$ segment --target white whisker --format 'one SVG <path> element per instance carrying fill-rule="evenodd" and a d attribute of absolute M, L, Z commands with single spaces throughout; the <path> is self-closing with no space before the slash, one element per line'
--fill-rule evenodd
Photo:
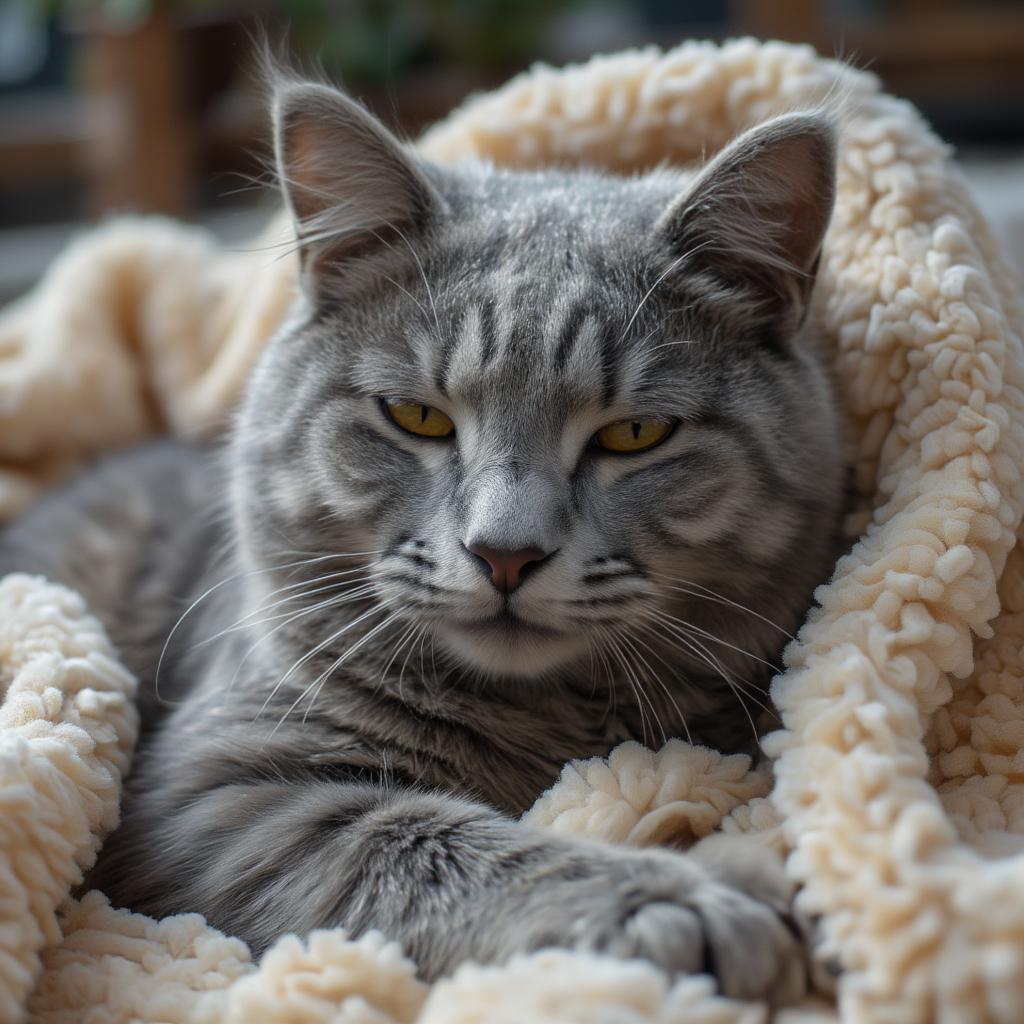
<path fill-rule="evenodd" d="M 373 592 L 371 587 L 351 594 L 344 594 L 337 597 L 292 614 L 283 622 L 265 634 L 249 647 L 238 664 L 227 687 L 228 691 L 232 689 L 242 669 L 249 658 L 262 644 L 293 622 L 325 606 L 332 606 L 336 607 L 366 599 L 368 595 Z"/>
<path fill-rule="evenodd" d="M 700 584 L 678 577 L 669 574 L 652 571 L 651 575 L 662 578 L 672 580 L 677 584 L 682 583 L 686 586 L 661 584 L 667 589 L 682 592 L 714 602 L 731 606 L 761 620 L 776 629 L 791 640 L 796 639 L 793 635 L 773 621 L 762 614 L 732 599 L 726 597 Z M 688 588 L 700 588 L 696 590 Z"/>
<path fill-rule="evenodd" d="M 653 679 L 660 687 L 673 706 L 685 732 L 688 742 L 693 742 L 686 717 L 683 713 L 675 697 L 667 685 L 657 674 L 652 672 Z M 636 636 L 631 637 L 634 643 L 642 645 L 647 651 L 673 673 L 677 671 L 674 666 L 670 665 L 655 649 L 652 645 L 646 643 Z M 656 634 L 649 624 L 642 623 L 636 628 Z"/>
<path fill-rule="evenodd" d="M 242 579 L 268 572 L 288 569 L 340 557 L 350 557 L 349 552 L 316 556 L 283 564 L 245 571 L 228 577 L 210 587 L 190 604 L 174 624 L 164 643 L 159 656 L 154 679 L 155 696 L 159 704 L 166 707 L 171 706 L 161 698 L 159 690 L 159 678 L 169 645 L 186 618 L 207 598 L 226 584 Z"/>
<path fill-rule="evenodd" d="M 408 639 L 414 632 L 418 628 L 418 624 L 414 621 L 408 627 L 397 642 L 394 650 L 390 658 L 382 670 L 380 678 L 380 685 L 384 685 L 387 675 Z"/>
<path fill-rule="evenodd" d="M 661 619 L 660 624 L 702 661 L 710 667 L 715 669 L 733 692 L 741 706 L 749 722 L 755 742 L 758 738 L 757 729 L 746 702 L 747 700 L 771 714 L 772 710 L 740 684 L 715 655 L 711 652 L 698 640 L 688 636 L 673 622 Z M 664 635 L 661 639 L 670 642 Z"/>
<path fill-rule="evenodd" d="M 672 621 L 690 633 L 719 644 L 763 665 L 774 672 L 778 670 L 777 666 L 756 654 L 727 641 L 704 629 L 661 610 L 657 613 L 664 618 Z"/>
<path fill-rule="evenodd" d="M 401 668 L 398 685 L 399 699 L 404 701 L 403 692 L 404 675 L 406 668 L 418 641 L 425 633 L 428 626 L 424 623 L 419 627 L 410 644 Z"/>
<path fill-rule="evenodd" d="M 708 242 L 701 242 L 672 261 L 665 270 L 661 273 L 642 298 L 628 321 L 619 338 L 619 342 L 623 341 L 646 303 L 657 287 L 664 281 L 667 276 L 686 260 L 708 245 Z"/>
<path fill-rule="evenodd" d="M 334 672 L 339 668 L 355 653 L 375 636 L 400 617 L 398 613 L 392 613 L 387 619 L 373 627 L 358 641 L 333 663 L 321 676 L 316 685 L 316 689 L 312 695 L 307 709 L 302 719 L 304 725 L 323 687 Z M 293 707 L 301 701 L 303 695 L 299 696 Z"/>
<path fill-rule="evenodd" d="M 375 606 L 330 635 L 301 657 L 294 663 L 275 685 L 252 721 L 257 721 L 278 691 L 297 670 L 304 664 L 350 629 L 354 627 L 376 612 L 381 610 L 379 606 Z"/>
<path fill-rule="evenodd" d="M 373 592 L 372 577 L 368 576 L 361 579 L 350 581 L 346 584 L 339 583 L 314 589 L 306 593 L 290 596 L 263 608 L 259 608 L 219 632 L 196 643 L 193 649 L 198 649 L 234 632 L 253 628 L 295 614 L 293 611 L 280 612 L 252 622 L 245 621 L 261 611 L 269 611 L 292 601 L 299 600 L 330 590 L 336 591 L 344 585 L 356 586 L 356 590 L 351 592 L 345 591 L 333 595 L 301 610 L 299 614 L 305 614 L 331 605 L 346 598 L 353 598 Z"/>

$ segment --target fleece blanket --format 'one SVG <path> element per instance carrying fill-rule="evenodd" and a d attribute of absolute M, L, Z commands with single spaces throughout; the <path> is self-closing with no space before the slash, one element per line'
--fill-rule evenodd
<path fill-rule="evenodd" d="M 626 173 L 668 161 L 689 165 L 714 152 L 739 130 L 777 112 L 842 98 L 837 211 L 827 239 L 815 307 L 847 415 L 856 489 L 849 548 L 785 656 L 787 668 L 772 687 L 785 726 L 765 741 L 775 777 L 747 762 L 674 741 L 655 753 L 630 743 L 603 759 L 571 764 L 526 817 L 542 826 L 629 843 L 686 843 L 717 828 L 753 832 L 784 850 L 805 912 L 822 917 L 823 950 L 843 965 L 836 996 L 777 1016 L 786 1021 L 1003 1022 L 1024 1021 L 1024 555 L 1015 544 L 1024 510 L 1024 380 L 1017 289 L 945 148 L 908 104 L 884 95 L 875 79 L 795 46 L 746 41 L 628 52 L 562 70 L 539 66 L 495 92 L 473 99 L 419 141 L 422 151 L 441 162 L 480 157 L 510 166 L 589 165 Z M 647 964 L 548 950 L 496 968 L 468 965 L 429 989 L 396 947 L 377 934 L 353 941 L 337 930 L 283 939 L 255 965 L 242 942 L 211 930 L 196 914 L 156 921 L 111 908 L 100 892 L 67 898 L 116 820 L 119 784 L 128 767 L 136 727 L 130 678 L 80 596 L 37 578 L 17 576 L 0 585 L 0 1021 L 329 1022 L 336 1024 L 474 1024 L 478 1022 L 759 1022 L 767 1008 L 723 999 L 705 977 L 670 980 Z M 220 430 L 249 368 L 295 292 L 295 267 L 278 225 L 244 252 L 224 252 L 204 233 L 174 223 L 138 220 L 111 223 L 71 245 L 32 294 L 0 317 L 0 516 L 12 516 L 53 481 L 98 452 L 162 431 L 210 436 Z"/>

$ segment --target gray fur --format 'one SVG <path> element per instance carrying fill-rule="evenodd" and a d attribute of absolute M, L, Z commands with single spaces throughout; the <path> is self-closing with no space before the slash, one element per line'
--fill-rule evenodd
<path fill-rule="evenodd" d="M 76 586 L 93 602 L 149 693 L 149 729 L 130 780 L 123 818 L 91 879 L 121 903 L 157 915 L 193 909 L 262 950 L 281 933 L 342 924 L 357 934 L 373 926 L 400 940 L 430 978 L 469 958 L 498 961 L 517 951 L 557 945 L 647 957 L 673 971 L 713 970 L 727 993 L 790 1000 L 804 990 L 798 939 L 788 924 L 789 886 L 769 853 L 718 841 L 709 855 L 627 850 L 533 831 L 515 821 L 571 757 L 604 754 L 621 740 L 688 736 L 725 750 L 754 749 L 755 725 L 780 650 L 833 561 L 843 486 L 837 414 L 805 324 L 808 298 L 832 201 L 832 128 L 822 116 L 793 114 L 747 134 L 696 178 L 669 170 L 625 180 L 580 171 L 513 173 L 478 164 L 444 169 L 417 161 L 354 103 L 321 86 L 284 84 L 276 104 L 278 158 L 301 241 L 304 295 L 251 378 L 228 446 L 217 456 L 168 445 L 113 460 L 43 503 L 0 540 L 0 568 L 36 569 Z M 679 421 L 668 440 L 646 453 L 614 456 L 589 442 L 607 422 L 640 417 Z M 467 548 L 480 543 L 499 549 L 537 548 L 548 556 L 511 595 L 497 591 Z M 457 424 L 454 438 L 430 441 L 404 433 L 381 410 L 380 395 L 441 407 Z M 213 586 L 173 631 L 153 691 L 160 650 L 180 610 Z"/>

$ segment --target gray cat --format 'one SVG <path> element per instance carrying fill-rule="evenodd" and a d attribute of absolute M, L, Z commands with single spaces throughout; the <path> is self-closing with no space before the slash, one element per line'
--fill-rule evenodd
<path fill-rule="evenodd" d="M 673 972 L 712 971 L 727 994 L 787 1001 L 803 994 L 802 945 L 789 917 L 791 888 L 771 854 L 748 842 L 718 838 L 687 853 L 619 848 L 530 829 L 515 820 L 573 757 L 604 754 L 620 741 L 689 737 L 724 750 L 752 750 L 778 653 L 832 564 L 843 492 L 838 417 L 805 315 L 834 195 L 834 128 L 823 114 L 790 114 L 747 132 L 696 176 L 671 169 L 627 179 L 580 171 L 508 172 L 478 163 L 445 169 L 419 159 L 354 102 L 323 85 L 282 81 L 275 96 L 276 157 L 300 243 L 302 295 L 250 380 L 228 444 L 216 454 L 167 443 L 108 460 L 39 505 L 0 540 L 0 568 L 40 571 L 82 590 L 143 682 L 144 733 L 119 826 L 90 880 L 119 903 L 155 915 L 194 910 L 263 951 L 280 933 L 340 925 L 357 934 L 374 927 L 399 940 L 429 979 L 468 959 L 499 961 L 516 952 L 556 945 L 649 959 Z"/>

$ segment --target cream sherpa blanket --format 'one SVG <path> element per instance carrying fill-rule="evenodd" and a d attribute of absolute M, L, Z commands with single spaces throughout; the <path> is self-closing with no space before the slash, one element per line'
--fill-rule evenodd
<path fill-rule="evenodd" d="M 838 206 L 823 260 L 816 313 L 834 349 L 837 380 L 849 414 L 859 502 L 853 544 L 786 657 L 788 668 L 773 688 L 786 728 L 770 739 L 775 785 L 746 762 L 673 742 L 656 754 L 628 744 L 606 760 L 571 765 L 527 817 L 552 828 L 637 843 L 683 842 L 718 827 L 756 831 L 786 847 L 808 911 L 823 914 L 828 944 L 844 964 L 836 1010 L 800 1011 L 785 1018 L 893 1022 L 1024 1022 L 1024 558 L 1014 546 L 1024 508 L 1024 374 L 1015 287 L 946 152 L 910 106 L 881 94 L 875 80 L 793 46 L 739 42 L 627 53 L 561 71 L 540 67 L 462 108 L 421 140 L 422 151 L 443 162 L 479 155 L 510 166 L 587 163 L 620 171 L 701 158 L 751 122 L 839 91 L 849 109 L 840 149 Z M 0 893 L 0 1021 L 328 1022 L 353 1024 L 762 1022 L 765 1009 L 717 998 L 708 979 L 685 979 L 673 987 L 653 967 L 561 952 L 540 953 L 494 969 L 469 966 L 428 990 L 394 946 L 373 935 L 352 943 L 337 931 L 281 940 L 255 967 L 242 943 L 214 932 L 196 915 L 158 922 L 110 909 L 101 894 L 65 899 L 116 819 L 119 784 L 133 744 L 132 682 L 78 596 L 34 578 L 11 577 L 0 585 Z M 72 245 L 32 295 L 0 317 L 0 510 L 5 517 L 25 507 L 41 487 L 94 453 L 157 431 L 215 432 L 294 289 L 294 264 L 270 247 L 223 253 L 204 233 L 161 221 L 113 223 Z"/>

